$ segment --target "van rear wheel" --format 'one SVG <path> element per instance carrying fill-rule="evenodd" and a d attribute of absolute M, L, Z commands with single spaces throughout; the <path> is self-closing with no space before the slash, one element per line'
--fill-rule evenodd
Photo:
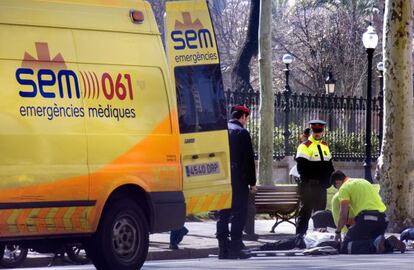
<path fill-rule="evenodd" d="M 98 229 L 87 247 L 87 254 L 92 260 L 95 266 L 99 270 L 135 270 L 141 268 L 147 256 L 149 244 L 149 234 L 148 223 L 145 214 L 136 202 L 130 199 L 120 199 L 113 202 L 105 212 Z"/>

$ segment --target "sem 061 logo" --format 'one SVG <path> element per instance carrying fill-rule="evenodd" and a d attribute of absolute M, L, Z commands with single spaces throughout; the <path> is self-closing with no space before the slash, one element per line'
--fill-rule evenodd
<path fill-rule="evenodd" d="M 209 48 L 213 47 L 213 41 L 212 36 L 210 31 L 203 26 L 199 19 L 193 21 L 189 12 L 182 12 L 183 21 L 181 22 L 177 20 L 175 22 L 175 30 L 171 32 L 171 37 L 174 43 L 174 49 L 178 50 L 182 50 L 187 48 L 190 49 Z"/>
<path fill-rule="evenodd" d="M 82 117 L 115 119 L 119 122 L 121 119 L 136 118 L 136 112 L 134 107 L 124 107 L 128 105 L 128 102 L 120 107 L 116 107 L 111 104 L 100 102 L 108 102 L 116 100 L 134 100 L 134 92 L 130 73 L 123 73 L 111 74 L 105 71 L 101 74 L 91 71 L 80 71 L 76 72 L 67 67 L 64 57 L 59 53 L 52 58 L 50 54 L 48 43 L 42 42 L 35 43 L 37 57 L 34 57 L 26 51 L 24 55 L 21 67 L 16 69 L 15 78 L 20 86 L 18 90 L 19 96 L 30 102 L 33 98 L 42 98 L 48 102 L 41 106 L 29 104 L 20 106 L 19 112 L 22 117 L 33 117 L 44 118 L 51 120 L 62 118 L 84 118 Z M 97 99 L 100 103 L 95 106 L 89 107 L 79 106 L 77 100 L 82 99 Z M 73 100 L 73 104 L 60 104 L 60 100 Z"/>
<path fill-rule="evenodd" d="M 171 33 L 171 38 L 176 54 L 173 60 L 178 64 L 196 64 L 217 63 L 218 59 L 218 54 L 213 41 L 214 37 L 209 29 L 205 28 L 199 19 L 193 20 L 190 12 L 182 12 L 182 21 L 175 20 L 174 29 Z M 208 48 L 208 52 L 204 50 Z"/>
<path fill-rule="evenodd" d="M 25 52 L 21 68 L 17 69 L 15 74 L 17 82 L 24 87 L 18 91 L 20 96 L 26 98 L 32 98 L 40 95 L 44 98 L 75 98 L 80 99 L 82 94 L 83 98 L 92 99 L 97 99 L 102 95 L 105 99 L 110 100 L 116 98 L 120 100 L 128 99 L 133 100 L 134 95 L 130 73 L 119 73 L 115 75 L 105 72 L 99 76 L 95 72 L 85 71 L 79 71 L 81 81 L 75 71 L 68 69 L 63 57 L 60 53 L 51 59 L 48 43 L 42 42 L 35 42 L 37 58 L 34 57 L 27 52 Z"/>

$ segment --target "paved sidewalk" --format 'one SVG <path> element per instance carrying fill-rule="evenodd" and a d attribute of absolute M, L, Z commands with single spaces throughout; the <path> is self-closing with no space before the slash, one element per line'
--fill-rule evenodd
<path fill-rule="evenodd" d="M 178 259 L 199 258 L 207 257 L 212 254 L 217 255 L 217 241 L 215 237 L 216 227 L 216 221 L 206 221 L 202 222 L 188 222 L 184 225 L 189 229 L 189 233 L 185 236 L 183 240 L 179 245 L 180 250 L 169 250 L 169 233 L 155 234 L 150 236 L 150 248 L 147 260 Z M 259 239 L 255 241 L 244 240 L 245 245 L 249 247 L 256 247 L 262 245 L 267 242 L 272 242 L 279 239 L 294 235 L 295 229 L 293 225 L 287 223 L 283 223 L 276 227 L 275 233 L 270 233 L 270 230 L 275 221 L 272 220 L 255 220 L 255 233 L 259 235 Z"/>
<path fill-rule="evenodd" d="M 206 221 L 202 222 L 186 222 L 185 226 L 189 229 L 189 233 L 185 236 L 183 240 L 179 245 L 180 250 L 169 250 L 169 233 L 154 234 L 150 236 L 150 246 L 147 260 L 163 260 L 186 259 L 205 258 L 213 255 L 217 255 L 218 251 L 217 245 L 217 241 L 215 237 L 216 225 L 216 221 Z M 288 223 L 283 223 L 278 226 L 273 234 L 269 232 L 274 222 L 273 220 L 255 220 L 255 231 L 259 238 L 255 241 L 244 239 L 245 245 L 251 248 L 260 246 L 268 242 L 273 242 L 294 235 L 295 231 L 294 226 Z M 22 267 L 43 267 L 48 265 L 53 255 L 32 253 L 28 253 L 30 254 Z M 58 259 L 54 264 L 55 266 L 71 264 L 65 260 Z M 414 255 L 411 248 L 410 256 Z M 310 231 L 312 228 L 312 222 L 310 222 Z"/>
<path fill-rule="evenodd" d="M 205 221 L 201 222 L 186 222 L 185 225 L 190 231 L 179 245 L 180 250 L 173 250 L 169 249 L 169 233 L 150 234 L 150 246 L 147 260 L 185 259 L 200 258 L 204 258 L 210 255 L 217 255 L 218 248 L 215 236 L 216 226 L 216 221 Z M 270 241 L 274 241 L 281 238 L 293 235 L 295 230 L 294 226 L 288 223 L 279 225 L 276 229 L 276 233 L 269 233 L 270 229 L 274 222 L 271 220 L 256 220 L 255 229 L 260 238 L 256 241 L 245 240 L 244 243 L 249 247 L 256 247 Z M 53 254 L 41 254 L 29 252 L 27 259 L 21 267 L 46 267 L 51 261 Z M 70 265 L 68 260 L 59 258 L 54 262 L 53 266 Z"/>

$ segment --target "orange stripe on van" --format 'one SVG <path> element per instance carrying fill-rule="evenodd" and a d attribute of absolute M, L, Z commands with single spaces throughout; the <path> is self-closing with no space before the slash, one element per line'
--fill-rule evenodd
<path fill-rule="evenodd" d="M 16 233 L 18 233 L 17 220 L 18 217 L 23 210 L 21 209 L 13 209 L 8 219 L 7 220 L 8 228 L 9 232 Z"/>
<path fill-rule="evenodd" d="M 226 206 L 228 205 L 227 204 L 230 197 L 230 193 L 228 192 L 226 193 L 222 193 L 219 201 L 217 205 L 217 208 L 219 209 L 230 208 Z"/>
<path fill-rule="evenodd" d="M 179 155 L 179 144 L 175 145 L 171 144 L 170 140 L 166 140 L 157 136 L 153 136 L 149 135 L 139 143 L 133 147 L 128 151 L 115 160 L 110 164 L 108 166 L 123 164 L 133 164 L 138 160 L 149 162 L 159 162 L 161 156 L 166 161 L 165 153 L 169 153 L 173 149 L 175 154 Z M 153 130 L 152 134 L 163 134 L 171 132 L 171 118 L 173 118 L 172 113 L 171 115 L 162 120 L 158 126 Z M 153 149 L 155 145 L 157 148 Z M 176 156 L 177 160 L 180 158 Z M 176 141 L 178 142 L 178 137 Z"/>
<path fill-rule="evenodd" d="M 0 234 L 2 235 L 6 235 L 9 233 L 8 224 L 7 226 L 7 221 L 11 214 L 12 214 L 12 210 L 10 209 L 5 209 L 0 212 L 0 225 L 1 223 L 0 230 Z"/>
<path fill-rule="evenodd" d="M 71 220 L 73 227 L 75 231 L 82 231 L 81 220 L 80 222 L 81 216 L 86 207 L 77 207 L 71 218 Z"/>
<path fill-rule="evenodd" d="M 214 200 L 215 194 L 208 194 L 208 195 L 203 197 L 204 201 L 202 205 L 200 210 L 203 212 L 205 212 L 211 209 L 213 198 Z"/>
<path fill-rule="evenodd" d="M 23 211 L 22 211 L 17 219 L 17 223 L 18 229 L 20 233 L 25 233 L 29 232 L 29 230 L 27 226 L 26 222 L 32 209 L 23 209 Z"/>
<path fill-rule="evenodd" d="M 92 207 L 86 207 L 81 214 L 80 217 L 81 230 L 84 231 L 88 231 L 89 227 L 90 227 L 88 218 L 90 217 L 90 213 L 92 209 Z"/>
<path fill-rule="evenodd" d="M 64 231 L 64 216 L 69 208 L 65 207 L 64 208 L 60 208 L 56 214 L 54 218 L 56 226 L 56 230 L 59 231 Z"/>
<path fill-rule="evenodd" d="M 26 218 L 26 223 L 29 231 L 31 232 L 35 232 L 37 231 L 36 220 L 38 215 L 40 211 L 40 209 L 39 208 L 35 208 L 33 209 L 29 209 L 31 210 L 27 219 Z"/>
<path fill-rule="evenodd" d="M 198 202 L 198 198 L 196 197 L 190 197 L 192 198 L 188 198 L 187 211 L 187 213 L 192 213 L 194 209 Z"/>
<path fill-rule="evenodd" d="M 12 210 L 10 209 L 3 209 L 5 210 L 1 210 L 0 215 L 0 220 L 1 224 L 6 224 L 6 222 L 8 218 L 11 214 Z"/>
<path fill-rule="evenodd" d="M 48 232 L 48 227 L 46 223 L 46 217 L 50 210 L 50 208 L 42 208 L 39 213 L 38 216 L 36 223 L 37 224 L 37 228 L 39 232 L 44 232 L 42 233 Z"/>

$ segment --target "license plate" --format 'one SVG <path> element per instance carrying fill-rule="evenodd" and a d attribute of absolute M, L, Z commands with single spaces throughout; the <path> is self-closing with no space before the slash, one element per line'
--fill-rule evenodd
<path fill-rule="evenodd" d="M 218 174 L 220 173 L 220 169 L 219 164 L 218 162 L 212 162 L 208 163 L 205 163 L 190 165 L 185 166 L 186 170 L 186 176 L 188 177 L 201 176 L 205 175 Z"/>

